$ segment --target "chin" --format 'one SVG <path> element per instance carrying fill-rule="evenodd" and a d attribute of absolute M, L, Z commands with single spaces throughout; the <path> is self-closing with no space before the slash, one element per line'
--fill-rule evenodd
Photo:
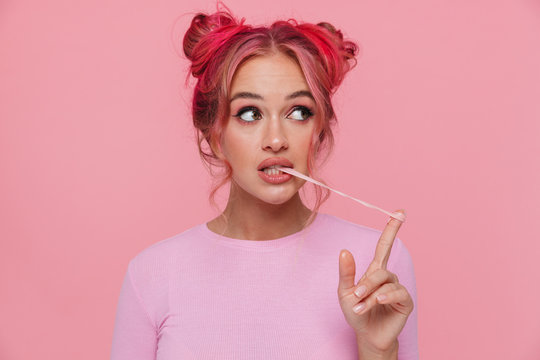
<path fill-rule="evenodd" d="M 294 197 L 298 190 L 293 184 L 271 186 L 266 185 L 266 184 L 261 187 L 257 185 L 255 187 L 249 186 L 244 187 L 240 185 L 235 181 L 240 191 L 247 195 L 249 194 L 252 197 L 260 201 L 268 204 L 279 205 L 283 204 L 289 201 Z M 255 181 L 260 181 L 260 179 L 255 179 Z"/>
<path fill-rule="evenodd" d="M 280 192 L 282 193 L 272 194 L 266 194 L 262 196 L 257 196 L 258 199 L 266 203 L 276 205 L 280 205 L 285 203 L 291 200 L 295 193 L 287 192 Z"/>
<path fill-rule="evenodd" d="M 276 205 L 281 205 L 285 203 L 290 200 L 290 197 L 286 198 L 271 198 L 263 199 L 265 198 L 260 198 L 260 200 L 266 203 Z"/>

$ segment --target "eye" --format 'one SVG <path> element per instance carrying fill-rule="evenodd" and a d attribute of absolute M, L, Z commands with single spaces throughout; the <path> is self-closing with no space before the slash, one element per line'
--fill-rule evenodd
<path fill-rule="evenodd" d="M 304 106 L 296 106 L 291 114 L 291 115 L 296 113 L 299 117 L 294 120 L 304 121 L 308 120 L 312 115 L 313 117 L 313 112 L 308 108 Z"/>
<path fill-rule="evenodd" d="M 237 117 L 246 122 L 253 122 L 256 120 L 260 120 L 261 118 L 260 112 L 257 108 L 253 107 L 249 106 L 251 107 L 245 107 L 239 110 L 237 114 L 232 116 Z M 252 115 L 256 115 L 255 119 Z"/>

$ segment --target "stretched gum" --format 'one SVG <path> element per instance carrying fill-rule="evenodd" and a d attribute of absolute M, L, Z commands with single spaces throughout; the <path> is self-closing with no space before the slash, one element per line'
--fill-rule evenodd
<path fill-rule="evenodd" d="M 292 175 L 298 177 L 315 184 L 328 189 L 340 195 L 351 199 L 367 207 L 372 208 L 384 213 L 389 216 L 398 220 L 405 223 L 406 216 L 404 214 L 397 212 L 392 213 L 382 209 L 376 206 L 355 198 L 351 196 L 339 191 L 329 187 L 328 186 L 317 181 L 291 168 L 284 167 L 278 166 L 279 170 Z"/>

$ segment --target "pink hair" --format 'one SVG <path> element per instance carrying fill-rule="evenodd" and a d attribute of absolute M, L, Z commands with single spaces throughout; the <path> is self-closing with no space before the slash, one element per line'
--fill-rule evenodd
<path fill-rule="evenodd" d="M 357 63 L 358 46 L 352 41 L 344 40 L 341 32 L 327 22 L 321 22 L 317 24 L 299 23 L 294 19 L 276 21 L 268 27 L 255 27 L 244 24 L 245 19 L 237 20 L 227 7 L 223 5 L 227 11 L 220 11 L 210 14 L 199 13 L 195 15 L 183 39 L 183 52 L 191 62 L 190 72 L 197 80 L 193 95 L 192 114 L 201 158 L 214 178 L 213 166 L 225 169 L 212 188 L 209 197 L 210 202 L 217 208 L 214 198 L 217 190 L 232 178 L 232 169 L 228 163 L 219 159 L 215 150 L 219 148 L 220 137 L 230 115 L 229 103 L 231 82 L 236 70 L 242 63 L 255 56 L 267 56 L 277 52 L 287 55 L 299 64 L 316 102 L 316 125 L 308 156 L 308 170 L 310 176 L 325 183 L 314 174 L 317 167 L 314 161 L 320 159 L 319 154 L 326 153 L 320 165 L 326 161 L 334 145 L 332 126 L 337 121 L 331 101 L 331 97 L 342 82 L 344 77 Z M 311 223 L 319 208 L 329 196 L 330 191 L 315 186 L 316 202 L 311 215 L 306 224 Z M 189 72 L 186 78 L 186 84 L 189 77 Z M 206 142 L 207 148 L 203 148 Z"/>

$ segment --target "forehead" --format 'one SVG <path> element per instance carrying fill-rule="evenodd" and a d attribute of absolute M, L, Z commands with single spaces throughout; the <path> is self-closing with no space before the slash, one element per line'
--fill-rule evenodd
<path fill-rule="evenodd" d="M 233 77 L 231 88 L 231 92 L 240 91 L 253 91 L 261 94 L 282 93 L 300 90 L 310 90 L 300 67 L 295 60 L 281 53 L 269 56 L 257 56 L 248 60 L 239 67 Z"/>

